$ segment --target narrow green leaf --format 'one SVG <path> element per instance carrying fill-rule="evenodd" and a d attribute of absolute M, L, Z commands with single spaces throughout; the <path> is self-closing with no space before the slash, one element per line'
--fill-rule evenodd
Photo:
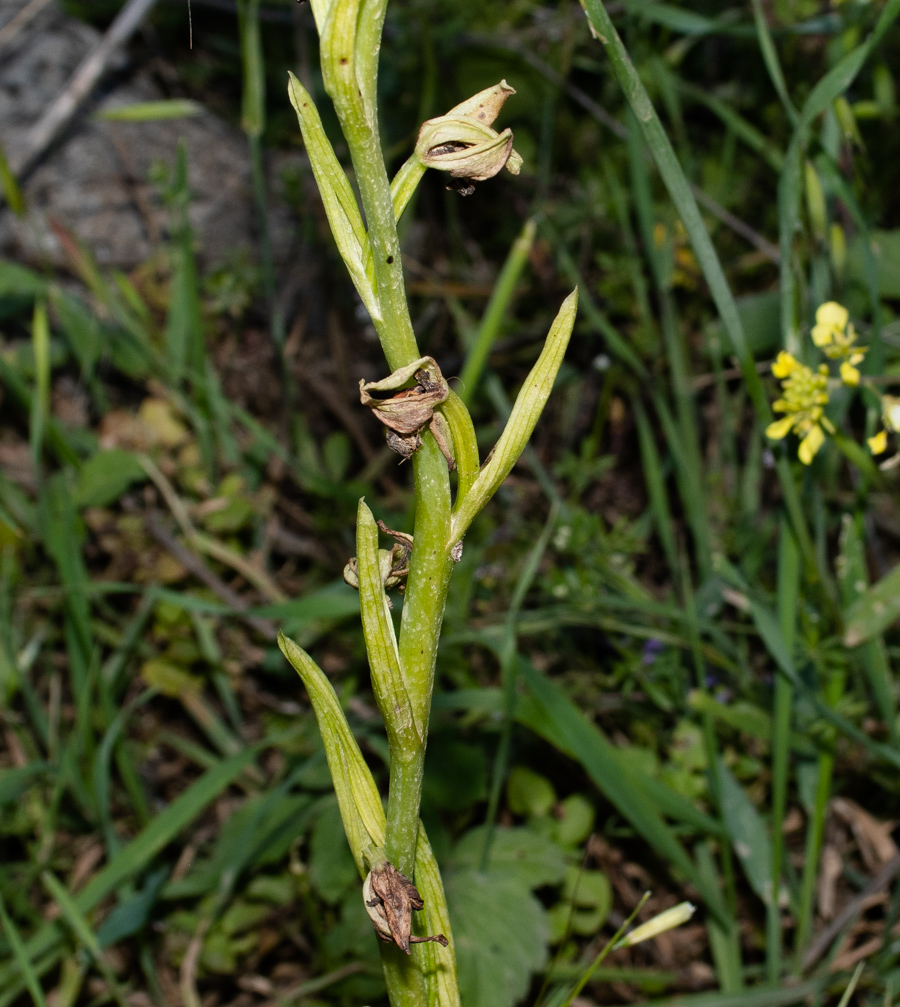
<path fill-rule="evenodd" d="M 577 308 L 577 289 L 564 301 L 552 325 L 541 355 L 523 384 L 506 425 L 494 449 L 465 498 L 457 501 L 451 525 L 450 546 L 454 545 L 462 539 L 472 521 L 499 488 L 526 446 L 549 397 L 571 335 Z"/>
<path fill-rule="evenodd" d="M 675 869 L 691 880 L 702 894 L 711 911 L 718 914 L 721 898 L 717 892 L 710 889 L 671 830 L 659 815 L 656 804 L 627 764 L 611 755 L 609 743 L 604 740 L 597 730 L 557 688 L 527 662 L 521 662 L 520 674 L 569 748 L 597 785 L 623 816 L 629 820 L 651 846 Z M 727 918 L 721 921 L 726 928 L 731 926 Z"/>
<path fill-rule="evenodd" d="M 107 121 L 118 122 L 141 122 L 179 119 L 200 115 L 205 111 L 204 106 L 198 102 L 186 99 L 163 100 L 133 103 L 104 110 L 97 113 L 96 118 Z"/>
<path fill-rule="evenodd" d="M 361 877 L 368 872 L 366 853 L 373 847 L 383 848 L 385 840 L 385 816 L 377 786 L 353 736 L 332 685 L 306 652 L 280 633 L 278 643 L 282 652 L 300 676 L 310 697 L 324 744 L 335 791 L 337 795 L 346 834 Z"/>
<path fill-rule="evenodd" d="M 721 790 L 722 812 L 734 850 L 754 891 L 767 906 L 772 899 L 771 860 L 771 845 L 766 828 L 758 812 L 724 761 L 719 759 L 719 775 Z"/>
<path fill-rule="evenodd" d="M 297 78 L 289 72 L 289 97 L 297 115 L 307 152 L 335 241 L 361 299 L 374 320 L 380 320 L 382 316 L 374 287 L 374 274 L 370 275 L 366 268 L 366 253 L 369 243 L 355 195 L 327 137 L 312 98 Z"/>
<path fill-rule="evenodd" d="M 0 896 L 0 917 L 7 940 L 12 950 L 15 963 L 36 1007 L 46 1007 L 45 997 L 37 975 L 34 970 L 18 930 L 13 921 L 8 914 L 1 894 Z"/>
<path fill-rule="evenodd" d="M 357 514 L 357 558 L 361 615 L 374 692 L 386 726 L 392 754 L 397 757 L 409 757 L 424 746 L 425 725 L 416 720 L 401 665 L 397 642 L 384 583 L 384 574 L 390 572 L 391 554 L 378 548 L 378 529 L 374 518 L 364 499 L 360 499 Z"/>
<path fill-rule="evenodd" d="M 460 397 L 466 406 L 472 401 L 493 344 L 498 336 L 503 322 L 527 263 L 536 234 L 536 220 L 529 217 L 512 245 L 495 284 L 483 316 L 474 342 L 468 349 L 460 380 Z"/>
<path fill-rule="evenodd" d="M 105 960 L 99 943 L 89 924 L 79 909 L 75 901 L 52 873 L 44 870 L 42 877 L 44 884 L 56 902 L 63 916 L 79 941 L 89 951 L 106 982 L 109 991 L 120 1007 L 130 1007 L 113 972 Z"/>
<path fill-rule="evenodd" d="M 874 584 L 866 589 L 847 610 L 844 642 L 847 647 L 855 647 L 878 636 L 892 624 L 900 615 L 900 564 Z"/>
<path fill-rule="evenodd" d="M 23 194 L 16 178 L 8 162 L 2 146 L 0 144 L 0 190 L 8 205 L 16 216 L 21 217 L 25 214 L 27 208 Z"/>

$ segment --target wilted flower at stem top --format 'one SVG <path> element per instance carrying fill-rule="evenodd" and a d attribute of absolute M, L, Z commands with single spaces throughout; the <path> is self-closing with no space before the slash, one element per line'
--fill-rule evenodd
<path fill-rule="evenodd" d="M 498 134 L 491 126 L 506 100 L 515 90 L 504 81 L 477 94 L 451 109 L 446 115 L 426 121 L 421 127 L 415 150 L 416 156 L 424 166 L 446 171 L 454 178 L 464 180 L 461 184 L 450 186 L 467 195 L 474 191 L 474 183 L 491 178 L 505 166 L 513 174 L 518 174 L 522 165 L 522 157 L 512 148 L 513 134 L 509 128 Z"/>
<path fill-rule="evenodd" d="M 802 439 L 797 457 L 808 466 L 826 439 L 822 428 L 833 434 L 835 428 L 824 415 L 823 409 L 828 402 L 827 382 L 828 378 L 827 366 L 822 364 L 816 372 L 801 364 L 789 353 L 781 351 L 772 366 L 772 373 L 782 380 L 782 397 L 773 404 L 774 411 L 787 414 L 782 418 L 770 424 L 766 430 L 766 436 L 772 439 L 782 439 L 792 430 Z"/>
<path fill-rule="evenodd" d="M 840 360 L 840 374 L 842 382 L 851 386 L 858 386 L 860 378 L 860 373 L 856 365 L 862 362 L 867 349 L 856 345 L 857 335 L 852 323 L 848 324 L 849 314 L 846 308 L 834 301 L 830 301 L 821 305 L 816 311 L 816 323 L 811 332 L 813 340 L 829 359 Z"/>

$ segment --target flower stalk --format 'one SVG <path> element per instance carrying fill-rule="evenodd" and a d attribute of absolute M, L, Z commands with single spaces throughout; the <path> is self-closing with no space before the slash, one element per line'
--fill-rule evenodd
<path fill-rule="evenodd" d="M 360 202 L 326 135 L 312 97 L 292 74 L 288 89 L 335 242 L 379 336 L 391 373 L 380 381 L 360 383 L 361 402 L 384 427 L 389 446 L 412 461 L 415 503 L 413 536 L 381 526 L 364 500 L 357 507 L 357 556 L 348 563 L 344 578 L 360 591 L 361 615 L 375 698 L 385 723 L 390 750 L 389 787 L 386 810 L 327 678 L 303 650 L 282 636 L 279 645 L 304 682 L 317 716 L 347 838 L 362 879 L 361 896 L 381 942 L 385 980 L 393 1007 L 459 1007 L 453 939 L 439 871 L 418 817 L 437 651 L 450 577 L 462 551 L 464 534 L 520 457 L 548 399 L 572 331 L 578 297 L 574 292 L 564 302 L 491 457 L 481 466 L 471 417 L 461 399 L 450 389 L 435 359 L 421 356 L 410 321 L 396 223 L 428 167 L 446 172 L 460 193 L 506 169 L 516 175 L 521 165 L 509 128 L 497 133 L 492 126 L 513 89 L 504 81 L 469 98 L 442 116 L 424 123 L 414 152 L 390 184 L 380 143 L 376 105 L 378 51 L 385 10 L 385 0 L 311 0 L 320 40 L 323 80 L 347 142 Z M 400 629 L 395 631 L 388 591 L 405 589 Z M 380 547 L 379 530 L 394 540 L 388 549 Z M 451 484 L 452 470 L 457 472 L 455 501 Z"/>

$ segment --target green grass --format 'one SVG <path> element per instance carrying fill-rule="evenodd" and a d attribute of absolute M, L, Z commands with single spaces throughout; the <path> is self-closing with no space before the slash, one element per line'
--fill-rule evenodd
<path fill-rule="evenodd" d="M 504 75 L 518 91 L 502 113 L 527 161 L 522 176 L 485 181 L 464 201 L 427 175 L 401 226 L 416 334 L 472 411 L 481 458 L 491 451 L 563 294 L 580 286 L 578 325 L 534 444 L 467 538 L 448 601 L 423 799 L 422 817 L 447 883 L 465 1007 L 565 1003 L 576 988 L 591 1003 L 618 1003 L 627 992 L 700 1007 L 773 1007 L 795 1003 L 892 1002 L 900 953 L 890 929 L 897 914 L 897 882 L 852 932 L 860 944 L 876 938 L 854 978 L 841 934 L 810 971 L 803 953 L 827 922 L 821 914 L 823 849 L 840 850 L 839 908 L 878 870 L 864 839 L 833 812 L 833 798 L 850 799 L 881 822 L 898 819 L 897 631 L 898 479 L 856 447 L 879 426 L 877 400 L 866 391 L 835 398 L 830 415 L 839 432 L 808 468 L 763 434 L 777 390 L 767 365 L 781 348 L 813 362 L 809 328 L 821 300 L 846 303 L 869 351 L 864 371 L 894 381 L 898 300 L 895 67 L 899 3 L 641 4 L 542 7 L 530 1 L 517 8 L 438 4 L 390 8 L 381 79 L 384 142 L 395 170 L 411 151 L 420 122 Z M 188 219 L 191 165 L 184 153 L 156 179 L 172 221 L 158 267 L 123 275 L 101 268 L 69 232 L 58 231 L 69 266 L 0 262 L 0 445 L 0 915 L 0 1005 L 197 1002 L 385 1003 L 376 944 L 363 912 L 312 712 L 274 642 L 279 628 L 309 651 L 326 672 L 382 795 L 390 772 L 356 617 L 359 598 L 341 581 L 360 495 L 390 528 L 412 530 L 409 467 L 396 466 L 354 398 L 357 380 L 382 373 L 303 173 L 265 186 L 267 150 L 297 143 L 283 80 L 315 46 L 309 25 L 295 36 L 249 0 L 234 21 L 194 8 L 196 56 L 184 54 L 174 9 L 155 15 L 188 97 L 241 122 L 250 146 L 260 239 L 254 271 L 199 255 Z M 645 884 L 655 893 L 642 918 L 688 896 L 701 907 L 690 927 L 653 947 L 617 950 L 597 968 L 597 953 L 636 905 Z M 291 264 L 273 261 L 266 208 L 282 183 L 296 193 L 294 224 L 317 271 L 313 293 L 300 305 L 283 296 Z M 778 264 L 708 211 L 698 189 L 779 249 Z M 265 349 L 233 366 L 260 331 Z M 222 284 L 239 294 L 236 310 L 221 307 Z M 4 198 L 21 208 L 3 160 Z M 824 197 L 825 229 L 814 212 L 816 183 Z M 286 337 L 305 310 L 298 345 Z"/>

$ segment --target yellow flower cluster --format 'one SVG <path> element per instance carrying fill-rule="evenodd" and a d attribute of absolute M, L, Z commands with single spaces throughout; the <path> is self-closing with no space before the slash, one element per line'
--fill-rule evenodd
<path fill-rule="evenodd" d="M 840 375 L 843 382 L 850 386 L 858 386 L 860 379 L 860 373 L 856 365 L 862 362 L 865 356 L 866 348 L 855 345 L 857 338 L 853 325 L 849 321 L 849 314 L 846 308 L 834 301 L 830 301 L 821 305 L 816 312 L 816 323 L 811 332 L 813 341 L 829 359 L 840 360 Z"/>
<path fill-rule="evenodd" d="M 766 436 L 773 440 L 782 439 L 793 430 L 801 439 L 798 456 L 804 464 L 809 465 L 826 439 L 823 429 L 833 434 L 835 428 L 824 415 L 824 407 L 828 402 L 827 382 L 828 378 L 828 367 L 823 363 L 816 372 L 799 362 L 789 353 L 781 351 L 772 366 L 772 373 L 782 381 L 782 397 L 773 404 L 774 411 L 787 414 L 782 418 L 770 424 L 766 431 Z"/>

